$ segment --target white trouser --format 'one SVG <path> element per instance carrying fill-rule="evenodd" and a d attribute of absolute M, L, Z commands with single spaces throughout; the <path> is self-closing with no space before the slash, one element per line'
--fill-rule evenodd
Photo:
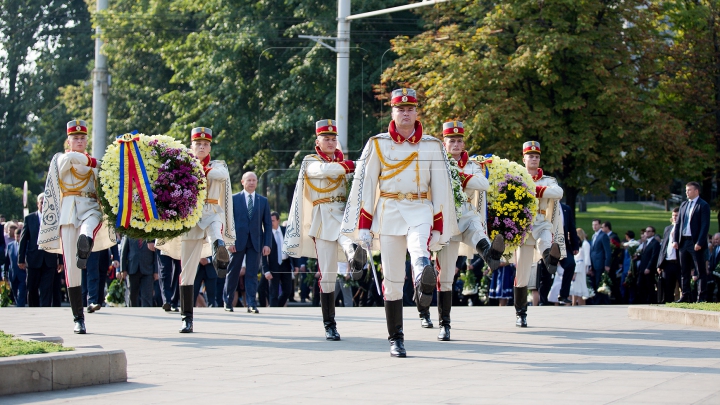
<path fill-rule="evenodd" d="M 441 249 L 437 254 L 437 267 L 439 267 L 438 284 L 438 291 L 452 291 L 452 284 L 454 277 L 460 244 L 458 241 L 451 241 Z"/>
<path fill-rule="evenodd" d="M 551 248 L 552 242 L 552 238 L 550 230 L 545 230 L 540 233 L 540 237 L 537 241 L 534 239 L 532 234 L 530 234 L 524 244 L 519 247 L 516 252 L 516 270 L 515 287 L 527 287 L 530 279 L 533 262 L 535 262 L 535 249 L 541 254 L 546 250 Z"/>
<path fill-rule="evenodd" d="M 468 228 L 462 232 L 461 237 L 462 242 L 474 248 L 480 240 L 484 239 L 488 240 L 488 244 L 490 242 L 485 230 L 482 225 L 479 216 L 470 221 Z"/>
<path fill-rule="evenodd" d="M 66 281 L 66 287 L 76 287 L 81 285 L 81 279 L 82 275 L 81 270 L 77 266 L 77 243 L 80 235 L 85 235 L 94 239 L 95 235 L 101 226 L 100 220 L 97 216 L 91 215 L 82 222 L 80 227 L 76 227 L 71 224 L 61 226 L 61 240 Z"/>
<path fill-rule="evenodd" d="M 180 285 L 185 286 L 194 285 L 198 266 L 201 258 L 204 242 L 212 244 L 216 240 L 222 239 L 222 223 L 218 221 L 214 221 L 205 229 L 206 239 L 181 239 L 181 264 L 182 268 L 180 276 Z"/>
<path fill-rule="evenodd" d="M 409 252 L 411 267 L 413 267 L 413 281 L 416 277 L 415 270 L 413 264 L 421 257 L 430 257 L 428 246 L 430 235 L 430 224 L 423 224 L 418 226 L 410 227 L 406 236 L 387 235 L 380 235 L 379 239 L 380 245 L 383 276 L 384 276 L 383 285 L 384 297 L 386 301 L 393 301 L 403 299 L 403 288 L 405 276 L 405 264 L 406 252 Z"/>
<path fill-rule="evenodd" d="M 338 267 L 338 243 L 347 256 L 352 249 L 352 240 L 344 235 L 340 235 L 336 241 L 331 241 L 315 238 L 315 243 L 318 266 L 321 274 L 319 282 L 320 293 L 330 293 L 335 291 Z"/>

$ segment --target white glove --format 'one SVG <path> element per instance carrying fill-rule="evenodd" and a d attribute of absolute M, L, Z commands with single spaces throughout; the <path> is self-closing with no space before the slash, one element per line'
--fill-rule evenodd
<path fill-rule="evenodd" d="M 360 240 L 364 243 L 371 243 L 372 241 L 372 235 L 369 229 L 360 229 L 358 235 Z"/>
<path fill-rule="evenodd" d="M 440 242 L 441 233 L 437 230 L 433 230 L 432 232 L 431 230 L 431 236 L 430 240 L 428 244 L 429 248 L 429 250 L 433 251 L 437 251 L 442 249 L 442 245 L 438 242 Z"/>

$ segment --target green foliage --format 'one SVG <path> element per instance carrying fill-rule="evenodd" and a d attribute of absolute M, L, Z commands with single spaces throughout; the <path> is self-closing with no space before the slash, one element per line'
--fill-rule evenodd
<path fill-rule="evenodd" d="M 62 345 L 48 342 L 28 341 L 15 338 L 11 335 L 0 331 L 0 357 L 6 357 L 22 355 L 48 353 L 67 351 L 72 351 L 75 349 L 71 347 L 63 347 Z"/>
<path fill-rule="evenodd" d="M 0 307 L 5 307 L 9 306 L 11 302 L 11 298 L 12 294 L 11 287 L 6 281 L 0 281 Z"/>
<path fill-rule="evenodd" d="M 20 0 L 0 0 L 0 46 L 5 52 L 0 55 L 0 68 L 3 72 L 3 84 L 0 88 L 0 142 L 3 146 L 0 150 L 0 182 L 21 186 L 24 180 L 28 180 L 31 191 L 40 192 L 44 183 L 44 176 L 51 156 L 62 149 L 62 144 L 65 139 L 65 123 L 74 117 L 67 113 L 65 104 L 57 99 L 62 87 L 77 80 L 86 79 L 89 73 L 87 64 L 92 58 L 93 46 L 88 8 L 83 0 L 56 1 Z"/>
<path fill-rule="evenodd" d="M 4 184 L 0 183 L 0 214 L 4 215 L 7 220 L 16 219 L 23 219 L 23 202 L 22 204 L 23 193 L 22 189 L 13 186 L 8 184 Z M 29 208 L 33 207 L 31 204 L 34 199 L 30 198 L 29 204 Z"/>
<path fill-rule="evenodd" d="M 709 311 L 713 311 L 717 312 L 720 311 L 720 303 L 710 303 L 706 302 L 704 303 L 668 303 L 664 305 L 667 307 L 677 308 L 684 309 L 688 309 Z"/>
<path fill-rule="evenodd" d="M 626 187 L 644 189 L 658 194 L 667 193 L 670 175 L 683 163 L 663 157 L 684 154 L 687 139 L 680 122 L 657 107 L 657 100 L 651 83 L 662 38 L 654 25 L 659 15 L 642 0 L 615 2 L 549 0 L 454 3 L 443 6 L 443 26 L 412 38 L 400 37 L 393 41 L 393 49 L 400 56 L 383 75 L 384 84 L 406 83 L 421 91 L 426 126 L 431 133 L 439 133 L 441 123 L 449 117 L 466 121 L 468 147 L 474 153 L 492 153 L 512 159 L 520 160 L 522 142 L 537 139 L 543 146 L 542 165 L 546 173 L 558 175 L 572 206 L 577 194 L 606 189 L 608 182 L 614 180 Z M 657 170 L 658 161 L 663 161 L 663 170 Z"/>
<path fill-rule="evenodd" d="M 618 204 L 592 203 L 587 204 L 587 212 L 576 212 L 576 226 L 582 228 L 590 240 L 594 232 L 592 229 L 592 220 L 597 218 L 603 221 L 610 221 L 614 232 L 618 234 L 619 238 L 623 241 L 625 232 L 629 230 L 633 230 L 639 240 L 639 231 L 650 225 L 655 227 L 657 235 L 661 237 L 666 226 L 670 225 L 671 213 L 659 208 L 638 203 L 620 203 Z"/>
<path fill-rule="evenodd" d="M 111 283 L 108 289 L 108 292 L 105 298 L 106 302 L 113 304 L 116 306 L 125 306 L 125 283 L 118 279 L 114 279 Z"/>

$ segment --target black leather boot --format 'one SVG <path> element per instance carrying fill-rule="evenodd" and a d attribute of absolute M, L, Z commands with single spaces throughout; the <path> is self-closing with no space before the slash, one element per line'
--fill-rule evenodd
<path fill-rule="evenodd" d="M 403 305 L 402 300 L 397 300 L 393 301 L 385 301 L 385 308 L 388 333 L 388 340 L 390 344 L 390 353 L 392 357 L 406 357 L 406 351 L 404 347 L 403 318 Z"/>
<path fill-rule="evenodd" d="M 488 265 L 492 271 L 496 270 L 500 265 L 500 260 L 505 249 L 505 240 L 499 233 L 494 239 L 491 246 L 487 239 L 482 239 L 477 243 L 476 248 L 478 253 Z"/>
<path fill-rule="evenodd" d="M 418 311 L 421 322 L 421 327 L 424 328 L 433 328 L 434 326 L 431 320 L 429 307 L 424 307 L 418 304 L 418 301 L 416 297 L 415 303 L 416 301 L 416 306 Z"/>
<path fill-rule="evenodd" d="M 514 299 L 516 314 L 516 327 L 527 327 L 527 301 L 528 287 L 526 286 L 524 287 L 514 287 Z"/>
<path fill-rule="evenodd" d="M 452 291 L 443 291 L 438 293 L 438 311 L 440 319 L 439 326 L 440 324 L 440 331 L 437 337 L 438 340 L 443 341 L 450 341 L 450 314 L 452 303 Z"/>
<path fill-rule="evenodd" d="M 367 262 L 368 258 L 366 250 L 356 244 L 352 243 L 352 251 L 348 255 L 348 268 L 351 273 L 353 280 L 357 281 L 361 278 L 363 273 L 363 269 Z"/>
<path fill-rule="evenodd" d="M 180 286 L 180 294 L 181 312 L 182 328 L 178 331 L 181 333 L 193 333 L 193 312 L 194 290 L 194 285 L 188 286 Z"/>
<path fill-rule="evenodd" d="M 86 328 L 84 322 L 84 316 L 82 300 L 82 289 L 81 285 L 76 287 L 71 287 L 67 288 L 68 296 L 70 303 L 74 319 L 74 333 L 79 334 L 86 334 Z"/>
<path fill-rule="evenodd" d="M 230 256 L 228 251 L 223 240 L 219 239 L 213 242 L 212 247 L 212 261 L 213 265 L 219 273 L 224 270 L 226 270 L 229 264 Z"/>
<path fill-rule="evenodd" d="M 335 315 L 335 296 L 334 292 L 329 293 L 320 293 L 320 300 L 323 318 L 323 324 L 324 324 L 326 340 L 339 341 L 341 338 L 336 328 Z"/>
<path fill-rule="evenodd" d="M 77 260 L 77 264 L 78 268 L 82 269 L 86 269 L 87 260 L 92 250 L 94 243 L 93 239 L 85 235 L 79 235 L 77 243 L 77 254 L 76 252 Z"/>
<path fill-rule="evenodd" d="M 542 256 L 547 268 L 548 272 L 552 275 L 556 274 L 558 264 L 561 256 L 559 245 L 557 243 L 553 243 L 550 249 L 546 249 L 543 253 Z"/>
<path fill-rule="evenodd" d="M 416 276 L 414 281 L 415 293 L 415 301 L 418 307 L 428 307 L 431 305 L 433 294 L 437 287 L 437 274 L 430 260 L 425 257 L 419 257 L 413 265 L 413 272 Z"/>

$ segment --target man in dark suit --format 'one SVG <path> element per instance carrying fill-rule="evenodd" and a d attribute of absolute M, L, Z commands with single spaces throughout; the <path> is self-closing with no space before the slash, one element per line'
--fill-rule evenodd
<path fill-rule="evenodd" d="M 118 248 L 117 245 L 113 245 L 110 249 L 93 252 L 88 256 L 86 269 L 81 269 L 82 273 L 82 281 L 83 305 L 87 305 L 87 312 L 92 313 L 101 309 L 105 295 L 104 290 L 108 270 L 111 264 L 116 268 L 120 268 Z"/>
<path fill-rule="evenodd" d="M 715 290 L 717 287 L 717 277 L 713 274 L 715 270 L 720 262 L 720 233 L 715 233 L 712 238 L 712 246 L 709 252 L 708 270 L 709 280 L 708 284 L 710 287 L 707 292 L 707 300 L 713 302 L 717 302 L 717 298 L 720 298 L 720 292 L 718 297 L 713 297 Z"/>
<path fill-rule="evenodd" d="M 595 232 L 592 237 L 591 242 L 591 258 L 593 282 L 593 287 L 596 291 L 600 284 L 603 272 L 609 272 L 612 258 L 609 238 L 607 234 L 602 231 L 601 221 L 598 219 L 592 220 L 592 227 Z M 595 304 L 609 304 L 609 297 L 604 294 L 597 293 L 595 299 Z"/>
<path fill-rule="evenodd" d="M 679 208 L 675 207 L 672 212 L 671 224 L 665 228 L 662 240 L 660 244 L 660 248 L 657 265 L 658 280 L 657 287 L 657 300 L 659 304 L 662 304 L 674 301 L 674 295 L 675 287 L 680 275 L 680 268 L 677 249 L 673 248 L 674 236 L 674 231 L 679 214 Z"/>
<path fill-rule="evenodd" d="M 158 279 L 158 271 L 156 266 L 155 253 L 149 249 L 147 241 L 142 239 L 136 239 L 125 236 L 121 244 L 121 267 L 123 278 L 128 277 L 129 285 L 129 306 L 134 307 L 138 306 L 147 307 L 152 307 L 153 282 Z"/>
<path fill-rule="evenodd" d="M 283 239 L 285 232 L 285 227 L 280 226 L 280 216 L 278 212 L 273 211 L 271 214 L 272 238 L 271 253 L 262 259 L 264 277 L 270 282 L 269 295 L 270 307 L 283 307 L 292 293 L 292 259 L 287 255 L 282 253 Z M 282 295 L 278 295 L 279 289 L 282 289 Z"/>
<path fill-rule="evenodd" d="M 580 244 L 576 229 L 575 215 L 572 209 L 568 205 L 561 203 L 563 213 L 565 238 L 567 257 L 559 261 L 564 271 L 558 301 L 561 305 L 567 304 L 571 304 L 569 297 L 570 288 L 576 266 L 574 256 L 578 253 Z"/>
<path fill-rule="evenodd" d="M 52 303 L 52 286 L 56 273 L 62 270 L 61 256 L 57 254 L 52 254 L 38 248 L 37 244 L 40 228 L 41 215 L 44 195 L 40 194 L 37 199 L 38 210 L 26 216 L 24 220 L 18 254 L 18 267 L 23 270 L 27 269 L 28 306 L 33 307 L 50 307 Z"/>
<path fill-rule="evenodd" d="M 654 291 L 655 277 L 661 245 L 657 240 L 655 236 L 655 228 L 651 226 L 647 226 L 645 232 L 647 239 L 646 245 L 643 249 L 641 255 L 640 265 L 637 272 L 637 285 L 638 289 L 636 295 L 636 303 L 641 304 L 650 304 L 655 303 L 655 296 Z"/>
<path fill-rule="evenodd" d="M 236 237 L 235 245 L 230 247 L 231 258 L 224 288 L 224 296 L 225 310 L 232 312 L 233 296 L 237 286 L 243 259 L 246 263 L 246 269 L 244 278 L 245 284 L 247 311 L 251 313 L 259 313 L 256 302 L 257 284 L 257 277 L 261 264 L 261 258 L 270 254 L 272 237 L 270 212 L 267 198 L 259 195 L 255 191 L 257 184 L 257 175 L 252 172 L 246 172 L 242 178 L 243 191 L 233 195 L 233 215 L 235 223 Z"/>
<path fill-rule="evenodd" d="M 678 249 L 681 270 L 682 290 L 681 302 L 689 302 L 691 294 L 690 283 L 691 276 L 697 279 L 698 302 L 705 302 L 708 277 L 707 273 L 705 255 L 708 248 L 707 236 L 709 231 L 710 217 L 710 207 L 700 196 L 700 185 L 696 182 L 688 182 L 686 186 L 686 194 L 688 199 L 680 207 L 678 222 L 679 226 L 675 227 L 673 248 Z"/>
<path fill-rule="evenodd" d="M 194 285 L 193 303 L 196 301 L 203 283 L 205 284 L 205 289 L 207 296 L 207 307 L 216 307 L 217 305 L 216 297 L 218 273 L 212 263 L 212 256 L 209 257 L 201 258 L 199 263 Z"/>

